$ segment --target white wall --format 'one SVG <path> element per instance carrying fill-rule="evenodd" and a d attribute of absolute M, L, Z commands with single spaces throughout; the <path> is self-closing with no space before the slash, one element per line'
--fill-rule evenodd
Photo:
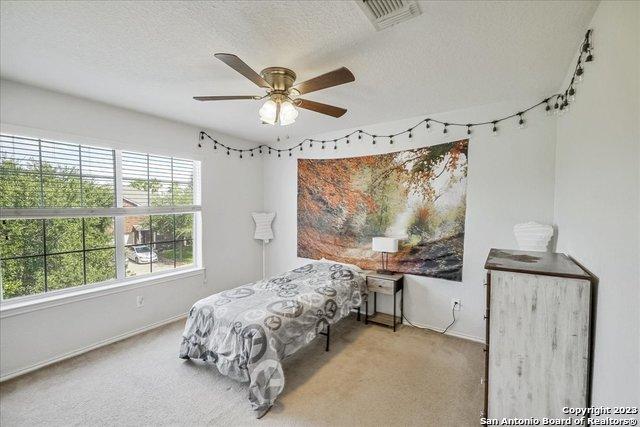
<path fill-rule="evenodd" d="M 211 146 L 201 149 L 197 147 L 198 128 L 119 108 L 8 81 L 2 80 L 0 84 L 0 117 L 3 132 L 132 150 L 196 159 L 202 161 L 203 265 L 206 269 L 206 281 L 203 273 L 186 279 L 169 281 L 160 285 L 133 290 L 3 318 L 0 322 L 0 376 L 5 377 L 12 373 L 123 334 L 185 313 L 193 302 L 205 295 L 254 280 L 261 276 L 261 245 L 253 239 L 253 222 L 249 213 L 262 208 L 262 162 L 258 159 L 227 158 L 226 154 L 213 150 Z M 209 132 L 213 136 L 236 145 L 246 144 L 242 140 Z M 135 299 L 138 294 L 146 297 L 143 308 L 136 308 Z"/>
<path fill-rule="evenodd" d="M 500 126 L 499 136 L 493 138 L 489 128 L 476 129 L 470 138 L 468 170 L 467 205 L 464 248 L 463 282 L 456 282 L 417 276 L 406 276 L 405 316 L 414 324 L 439 329 L 444 328 L 451 320 L 450 298 L 461 298 L 461 311 L 457 312 L 458 320 L 451 329 L 452 333 L 484 342 L 485 270 L 483 266 L 490 247 L 516 248 L 512 230 L 514 224 L 530 220 L 551 223 L 553 219 L 553 200 L 556 118 L 546 116 L 541 109 L 527 115 L 527 130 L 518 129 L 515 120 Z M 268 246 L 269 273 L 282 272 L 306 261 L 297 258 L 297 166 L 296 157 L 275 157 L 264 161 L 264 187 L 265 209 L 277 213 L 274 223 L 275 238 Z M 374 146 L 369 139 L 340 145 L 337 151 L 330 145 L 323 151 L 317 143 L 312 148 L 294 154 L 307 158 L 347 157 L 396 151 L 466 138 L 466 129 L 451 128 L 446 140 L 439 127 L 428 133 L 423 129 L 415 131 L 412 139 L 397 137 L 393 145 L 380 141 Z M 509 114 L 524 106 L 521 104 L 500 104 L 429 116 L 444 121 L 482 121 Z M 387 134 L 405 130 L 426 116 L 422 117 L 364 127 L 371 134 Z M 333 139 L 352 130 L 313 136 L 317 139 Z M 379 300 L 381 311 L 389 312 L 392 308 L 390 301 L 382 296 Z"/>
<path fill-rule="evenodd" d="M 593 406 L 640 405 L 640 282 L 639 269 L 640 215 L 639 208 L 640 82 L 640 8 L 638 2 L 601 2 L 592 21 L 595 61 L 586 67 L 584 82 L 577 87 L 578 97 L 570 112 L 558 120 L 557 137 L 555 219 L 559 230 L 558 249 L 577 258 L 599 278 L 597 301 L 593 383 Z"/>

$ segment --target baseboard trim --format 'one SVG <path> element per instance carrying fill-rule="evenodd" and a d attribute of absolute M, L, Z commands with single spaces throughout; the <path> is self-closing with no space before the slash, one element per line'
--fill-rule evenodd
<path fill-rule="evenodd" d="M 186 313 L 185 313 L 157 322 L 145 326 L 116 336 L 111 338 L 105 339 L 93 344 L 64 354 L 56 357 L 51 358 L 33 365 L 10 372 L 5 375 L 0 376 L 0 382 L 3 382 L 53 364 L 82 354 L 93 350 L 134 336 L 182 319 L 186 318 Z"/>
<path fill-rule="evenodd" d="M 467 340 L 483 344 L 485 344 L 485 339 L 455 331 L 450 330 L 444 335 L 447 335 Z M 413 322 L 412 322 L 414 326 L 424 329 L 427 329 L 440 333 L 444 332 L 444 328 L 441 328 L 429 325 L 425 325 Z"/>
<path fill-rule="evenodd" d="M 467 340 L 483 344 L 485 344 L 485 340 L 486 339 L 450 330 L 446 335 L 447 335 Z M 412 321 L 411 325 L 407 323 L 405 319 L 402 319 L 402 324 L 406 326 L 414 326 L 421 329 L 427 329 L 436 332 L 441 333 L 445 330 L 439 327 L 417 323 Z M 352 313 L 357 313 L 357 309 L 352 309 Z M 362 318 L 365 313 L 361 313 Z"/>

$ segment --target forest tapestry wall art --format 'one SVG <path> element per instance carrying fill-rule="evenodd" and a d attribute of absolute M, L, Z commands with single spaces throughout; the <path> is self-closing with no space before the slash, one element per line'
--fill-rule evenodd
<path fill-rule="evenodd" d="M 371 239 L 375 236 L 400 237 L 398 253 L 389 256 L 389 269 L 399 272 L 440 278 L 457 281 L 462 281 L 463 249 L 466 202 L 466 186 L 468 151 L 468 139 L 444 144 L 380 155 L 337 159 L 298 159 L 298 257 L 314 259 L 326 258 L 337 261 L 355 264 L 365 269 L 379 269 L 380 254 L 371 250 Z"/>

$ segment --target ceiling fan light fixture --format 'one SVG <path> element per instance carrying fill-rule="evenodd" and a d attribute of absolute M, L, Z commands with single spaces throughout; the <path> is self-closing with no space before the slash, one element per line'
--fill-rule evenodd
<path fill-rule="evenodd" d="M 298 98 L 299 95 L 310 93 L 355 81 L 354 75 L 345 67 L 339 68 L 294 85 L 297 77 L 295 72 L 287 68 L 281 67 L 269 67 L 264 69 L 258 74 L 242 60 L 235 55 L 227 53 L 216 53 L 214 56 L 259 87 L 265 89 L 267 93 L 263 96 L 249 95 L 197 96 L 192 98 L 198 101 L 260 100 L 268 98 L 259 110 L 259 116 L 263 124 L 279 125 L 284 126 L 294 123 L 299 114 L 298 107 L 336 118 L 342 117 L 347 111 L 343 108 L 314 101 Z"/>
<path fill-rule="evenodd" d="M 286 126 L 294 123 L 299 113 L 293 104 L 293 103 L 287 100 L 282 101 L 269 99 L 262 106 L 259 111 L 260 120 L 265 123 L 272 125 L 278 124 L 281 126 Z"/>
<path fill-rule="evenodd" d="M 290 124 L 294 123 L 299 113 L 291 101 L 285 101 L 281 104 L 280 113 L 279 124 L 282 126 L 290 125 Z"/>
<path fill-rule="evenodd" d="M 269 98 L 262 106 L 259 111 L 260 120 L 265 123 L 269 124 L 274 125 L 276 121 L 277 109 L 277 103 L 270 99 Z"/>

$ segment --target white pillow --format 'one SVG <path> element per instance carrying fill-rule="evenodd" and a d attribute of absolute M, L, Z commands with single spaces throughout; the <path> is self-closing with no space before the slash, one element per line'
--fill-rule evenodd
<path fill-rule="evenodd" d="M 363 270 L 359 267 L 353 264 L 337 262 L 338 261 L 329 260 L 325 258 L 323 258 L 319 261 L 322 262 L 329 263 L 338 264 L 342 265 L 348 268 L 358 272 L 363 272 Z"/>

